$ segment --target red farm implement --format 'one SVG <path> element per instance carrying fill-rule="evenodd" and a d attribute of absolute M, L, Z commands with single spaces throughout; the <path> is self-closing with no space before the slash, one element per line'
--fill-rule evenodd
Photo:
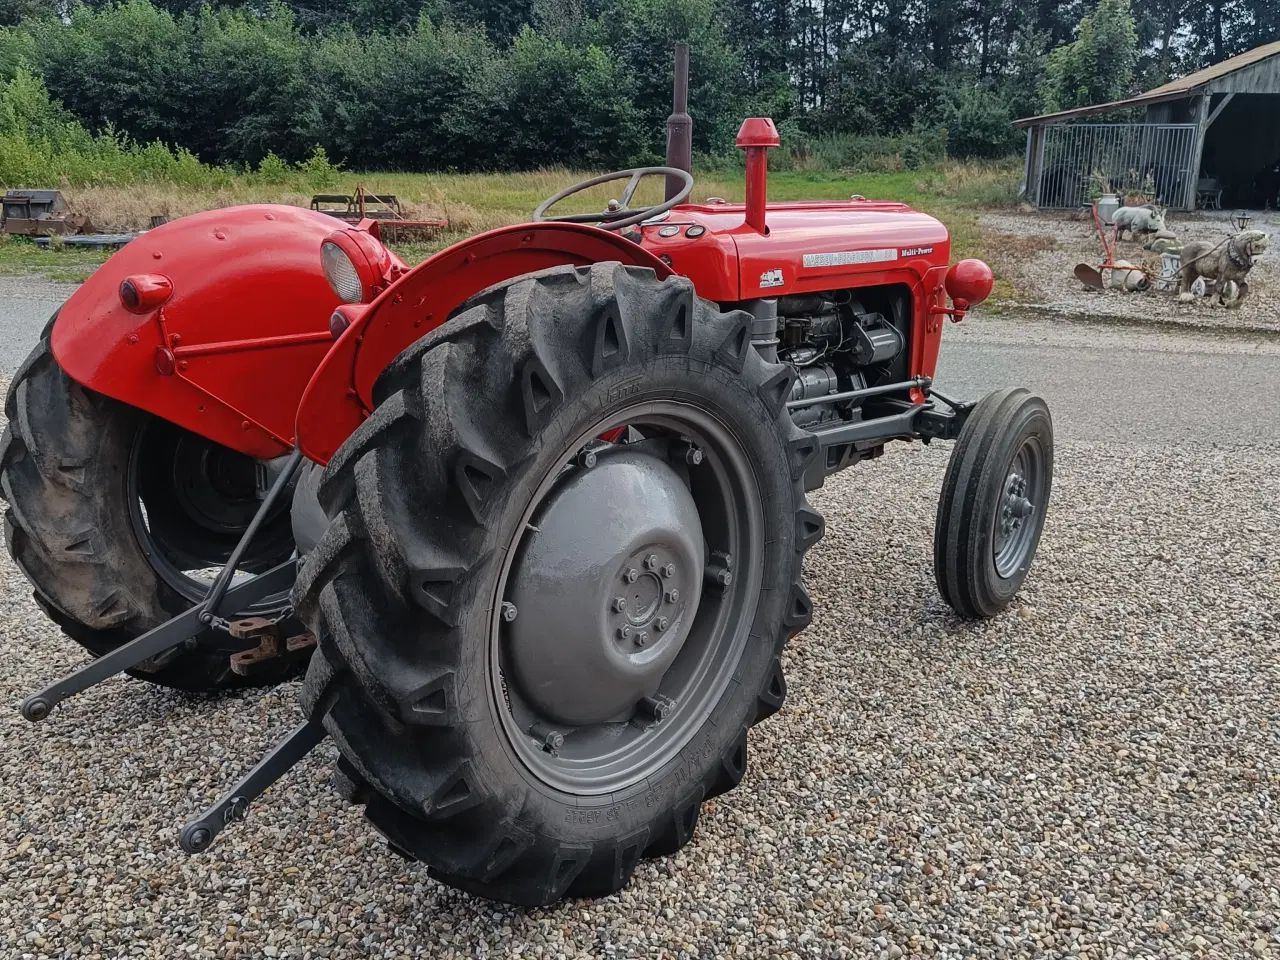
<path fill-rule="evenodd" d="M 367 192 L 362 183 L 357 185 L 355 195 L 333 194 L 316 194 L 312 198 L 309 208 L 354 225 L 367 220 L 379 222 L 381 238 L 390 242 L 406 240 L 428 240 L 449 226 L 446 218 L 413 219 L 407 216 L 398 197 L 391 194 L 376 195 Z"/>

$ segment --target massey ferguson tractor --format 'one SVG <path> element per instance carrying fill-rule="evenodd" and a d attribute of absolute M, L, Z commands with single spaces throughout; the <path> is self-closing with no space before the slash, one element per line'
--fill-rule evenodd
<path fill-rule="evenodd" d="M 962 618 L 991 617 L 1007 606 L 1029 572 L 1050 495 L 1054 438 L 1045 402 L 1018 388 L 967 404 L 932 388 L 942 329 L 991 292 L 992 272 L 978 260 L 949 264 L 949 232 L 936 220 L 895 202 L 766 203 L 766 151 L 780 142 L 771 120 L 748 119 L 736 140 L 747 152 L 745 203 L 691 203 L 688 164 L 620 171 L 579 184 L 542 203 L 529 222 L 466 239 L 411 269 L 380 242 L 376 220 L 348 227 L 318 212 L 266 204 L 189 215 L 139 236 L 96 272 L 62 307 L 11 384 L 0 464 L 9 548 L 47 614 L 96 658 L 22 703 L 24 717 L 41 722 L 63 699 L 117 673 L 189 691 L 277 681 L 308 663 L 300 695 L 303 721 L 219 801 L 180 832 L 181 847 L 196 854 L 327 735 L 338 745 L 337 786 L 401 855 L 423 861 L 441 882 L 493 899 L 531 905 L 618 892 L 642 858 L 672 854 L 692 838 L 703 802 L 735 787 L 746 773 L 750 728 L 781 708 L 784 647 L 812 618 L 801 562 L 825 528 L 806 496 L 832 474 L 878 456 L 895 440 L 956 440 L 938 504 L 934 560 L 940 594 Z M 626 185 L 605 211 L 556 216 L 551 207 L 580 190 L 614 180 Z M 667 200 L 652 206 L 631 206 L 642 178 L 667 178 Z"/>

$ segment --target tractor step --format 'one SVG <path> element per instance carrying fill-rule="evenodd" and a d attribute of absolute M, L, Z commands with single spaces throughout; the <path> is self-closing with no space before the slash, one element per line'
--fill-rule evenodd
<path fill-rule="evenodd" d="M 24 718 L 34 723 L 46 719 L 58 703 L 142 662 L 195 639 L 200 633 L 273 594 L 290 589 L 297 578 L 298 559 L 292 558 L 261 574 L 233 587 L 233 578 L 242 557 L 276 502 L 287 487 L 303 461 L 302 451 L 295 449 L 290 455 L 226 563 L 219 572 L 204 600 L 188 610 L 95 660 L 25 699 L 20 709 Z M 300 637 L 288 640 L 283 655 L 303 657 L 312 645 Z M 274 651 L 264 651 L 261 645 L 248 662 L 254 665 L 268 658 L 263 654 L 282 655 Z M 242 673 L 233 658 L 232 671 Z"/>
<path fill-rule="evenodd" d="M 301 723 L 279 742 L 239 781 L 220 800 L 183 828 L 179 837 L 180 847 L 189 854 L 198 854 L 208 849 L 221 831 L 233 821 L 245 818 L 249 804 L 255 800 L 313 750 L 325 738 L 326 733 L 318 717 Z"/>

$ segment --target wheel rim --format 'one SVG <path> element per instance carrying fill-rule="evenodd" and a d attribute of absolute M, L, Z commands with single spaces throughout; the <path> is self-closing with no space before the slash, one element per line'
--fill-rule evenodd
<path fill-rule="evenodd" d="M 152 420 L 140 427 L 130 454 L 126 491 L 133 531 L 151 567 L 164 583 L 193 604 L 203 599 L 260 505 L 256 497 L 255 460 L 163 421 Z M 233 584 L 286 559 L 294 552 L 289 527 L 289 500 L 286 496 L 274 509 L 241 564 Z M 277 609 L 287 601 L 288 590 L 271 596 L 250 608 L 253 613 Z"/>
<path fill-rule="evenodd" d="M 1046 476 L 1044 451 L 1038 437 L 1027 437 L 1023 441 L 1011 461 L 1001 485 L 994 523 L 993 550 L 996 573 L 1003 579 L 1010 579 L 1025 567 L 1034 551 L 1044 500 L 1044 483 Z"/>
<path fill-rule="evenodd" d="M 721 698 L 745 649 L 762 579 L 763 519 L 758 485 L 744 447 L 720 419 L 689 404 L 665 401 L 633 406 L 593 425 L 572 442 L 537 487 L 503 563 L 495 597 L 490 638 L 491 690 L 507 741 L 526 768 L 548 786 L 578 795 L 614 792 L 652 775 L 685 747 Z M 626 424 L 629 441 L 605 445 L 592 439 Z"/>

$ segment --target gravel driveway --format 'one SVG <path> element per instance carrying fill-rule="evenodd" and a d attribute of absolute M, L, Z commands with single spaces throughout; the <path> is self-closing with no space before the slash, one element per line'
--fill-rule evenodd
<path fill-rule="evenodd" d="M 30 601 L 26 583 L 4 556 L 0 577 L 0 957 L 411 957 L 424 956 L 1181 957 L 1280 956 L 1280 420 L 1280 346 L 1274 342 L 978 317 L 949 330 L 941 381 L 973 396 L 1009 378 L 1045 385 L 1060 436 L 1050 522 L 1021 605 L 991 623 L 967 626 L 951 617 L 932 585 L 930 536 L 948 445 L 905 447 L 834 479 L 815 497 L 829 530 L 806 564 L 818 615 L 788 652 L 789 696 L 783 712 L 753 731 L 751 768 L 740 789 L 705 806 L 697 839 L 676 857 L 643 863 L 627 891 L 611 899 L 529 911 L 493 905 L 444 888 L 385 851 L 380 839 L 327 788 L 332 748 L 318 750 L 199 859 L 178 852 L 175 831 L 297 720 L 293 686 L 220 698 L 191 698 L 119 678 L 67 703 L 41 728 L 25 724 L 10 707 L 33 687 L 82 661 Z M 1157 401 L 1139 404 L 1147 376 Z"/>

